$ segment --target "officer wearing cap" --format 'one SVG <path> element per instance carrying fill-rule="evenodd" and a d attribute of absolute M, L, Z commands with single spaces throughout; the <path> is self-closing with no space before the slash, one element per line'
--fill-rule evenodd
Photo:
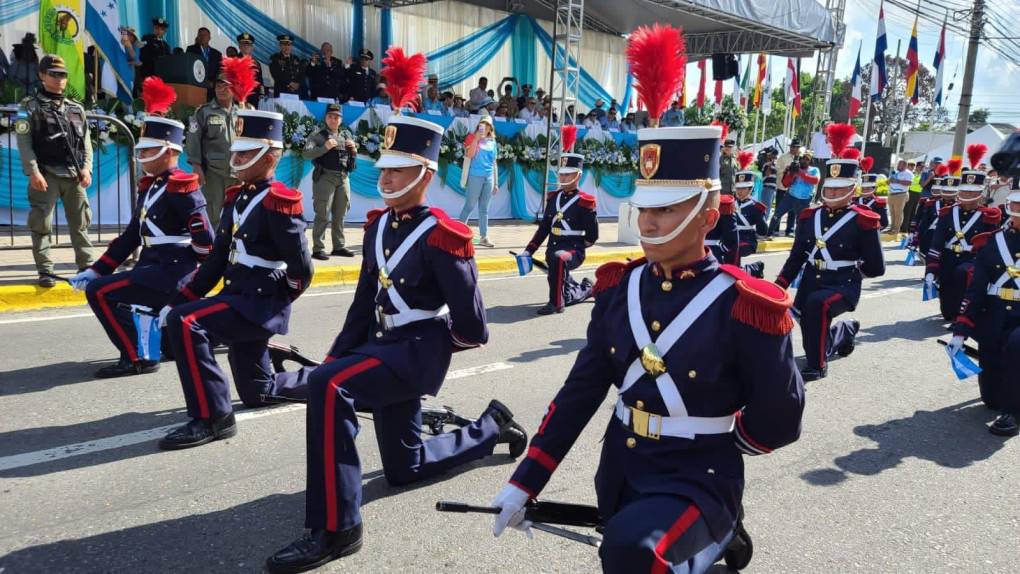
<path fill-rule="evenodd" d="M 169 26 L 166 20 L 160 16 L 152 20 L 153 29 L 152 33 L 143 38 L 147 43 L 140 49 L 140 57 L 141 65 L 137 73 L 140 73 L 143 79 L 156 74 L 156 64 L 159 59 L 172 54 L 172 49 L 168 43 L 164 38 Z M 140 90 L 142 84 L 136 84 Z"/>
<path fill-rule="evenodd" d="M 865 173 L 861 174 L 860 189 L 860 193 L 854 200 L 854 204 L 868 209 L 879 215 L 881 228 L 887 228 L 889 225 L 889 219 L 886 198 L 882 197 L 876 196 L 878 174 L 870 172 L 870 166 L 874 164 L 870 157 L 866 157 L 861 163 Z"/>
<path fill-rule="evenodd" d="M 733 153 L 735 142 L 733 139 L 726 139 L 723 143 L 722 151 L 720 159 L 720 171 L 721 193 L 725 195 L 733 195 L 734 176 L 736 169 L 734 163 L 735 159 Z"/>
<path fill-rule="evenodd" d="M 370 211 L 365 227 L 364 256 L 358 285 L 344 324 L 323 363 L 308 375 L 306 528 L 309 533 L 268 558 L 266 568 L 272 574 L 302 572 L 359 550 L 362 543 L 362 472 L 355 441 L 359 426 L 354 402 L 371 407 L 385 478 L 390 484 L 399 485 L 420 481 L 491 454 L 498 443 L 509 443 L 512 457 L 523 454 L 528 435 L 514 421 L 510 410 L 493 400 L 474 424 L 422 441 L 420 395 L 437 394 L 447 373 L 452 352 L 482 346 L 488 338 L 484 304 L 478 288 L 471 229 L 436 208 L 427 207 L 425 193 L 437 170 L 443 127 L 417 118 L 393 115 L 386 126 L 379 161 L 379 190 L 387 208 Z"/>
<path fill-rule="evenodd" d="M 952 326 L 954 336 L 948 345 L 951 352 L 961 352 L 966 337 L 973 337 L 977 340 L 980 365 L 979 384 L 981 397 L 985 405 L 1002 414 L 988 427 L 991 433 L 1002 436 L 1017 436 L 1020 432 L 1020 375 L 1013 364 L 1020 355 L 1020 186 L 1015 176 L 1011 184 L 1011 193 L 1006 197 L 1005 212 L 1009 219 L 1003 228 L 975 236 L 972 244 L 976 252 L 972 278 L 968 285 L 958 314 Z"/>
<path fill-rule="evenodd" d="M 287 333 L 292 303 L 307 289 L 313 273 L 305 235 L 301 193 L 273 180 L 283 149 L 283 117 L 280 113 L 252 110 L 238 110 L 230 166 L 241 183 L 228 189 L 211 254 L 160 312 L 160 320 L 166 325 L 191 422 L 174 430 L 159 442 L 159 448 L 171 450 L 194 447 L 237 434 L 228 379 L 212 354 L 213 342 L 226 343 L 235 387 L 244 406 L 256 407 L 268 404 L 267 396 L 290 396 L 304 389 L 292 389 L 274 378 L 266 344 L 273 335 Z M 223 278 L 223 288 L 214 296 L 202 299 Z"/>
<path fill-rule="evenodd" d="M 327 106 L 323 127 L 309 137 L 302 153 L 303 157 L 313 161 L 313 200 L 314 212 L 312 257 L 319 260 L 329 260 L 324 243 L 326 230 L 330 227 L 332 247 L 331 255 L 353 257 L 354 253 L 345 246 L 343 223 L 350 208 L 350 190 L 348 174 L 356 168 L 357 147 L 352 134 L 346 127 L 342 127 L 342 106 L 334 103 Z"/>
<path fill-rule="evenodd" d="M 288 34 L 282 34 L 277 37 L 280 51 L 271 56 L 270 67 L 270 73 L 274 82 L 274 96 L 279 97 L 282 93 L 302 95 L 307 62 L 291 52 L 294 44 Z"/>
<path fill-rule="evenodd" d="M 63 204 L 76 263 L 80 270 L 93 264 L 92 245 L 87 235 L 91 212 L 86 192 L 92 181 L 92 147 L 84 106 L 64 96 L 68 80 L 64 59 L 58 56 L 46 55 L 39 61 L 38 76 L 41 86 L 34 96 L 23 99 L 14 126 L 24 174 L 29 178 L 28 198 L 31 209 L 28 218 L 32 239 L 32 249 L 41 287 L 52 287 L 55 280 L 42 274 L 53 273 L 53 263 L 49 256 L 53 211 L 58 198 Z"/>
<path fill-rule="evenodd" d="M 374 55 L 371 50 L 362 49 L 359 54 L 358 62 L 347 69 L 347 96 L 349 100 L 367 102 L 376 95 L 379 77 L 377 72 L 371 68 L 371 63 L 374 59 Z"/>
<path fill-rule="evenodd" d="M 75 290 L 84 290 L 89 304 L 111 341 L 120 353 L 118 362 L 99 369 L 95 375 L 101 379 L 154 372 L 159 369 L 160 349 L 149 350 L 148 354 L 138 347 L 138 335 L 132 312 L 123 308 L 120 304 L 144 306 L 152 310 L 161 309 L 176 291 L 177 283 L 195 269 L 211 250 L 213 234 L 206 212 L 206 202 L 199 188 L 199 177 L 177 169 L 184 133 L 184 124 L 161 116 L 173 101 L 168 99 L 157 109 L 148 104 L 147 92 L 154 83 L 163 83 L 156 77 L 149 77 L 143 86 L 143 97 L 147 102 L 146 117 L 141 137 L 136 145 L 136 157 L 146 175 L 139 180 L 137 199 L 130 222 L 122 234 L 112 241 L 98 261 L 71 279 Z M 119 273 L 114 272 L 140 245 L 142 249 L 138 261 L 130 270 Z"/>
<path fill-rule="evenodd" d="M 254 53 L 254 47 L 255 39 L 253 35 L 247 32 L 243 32 L 236 37 L 238 43 L 240 55 L 251 57 L 255 62 L 255 78 L 258 84 L 257 88 L 250 94 L 246 100 L 247 104 L 253 108 L 257 108 L 259 103 L 260 98 L 265 96 L 265 90 L 262 67 L 261 63 L 256 60 Z"/>
<path fill-rule="evenodd" d="M 579 303 L 589 298 L 592 293 L 592 284 L 587 277 L 578 282 L 569 273 L 583 264 L 586 249 L 594 245 L 598 238 L 598 224 L 595 197 L 579 191 L 578 186 L 582 176 L 584 155 L 570 151 L 576 138 L 576 126 L 564 126 L 563 131 L 563 150 L 558 170 L 559 190 L 548 193 L 542 221 L 525 250 L 529 257 L 534 254 L 548 237 L 549 241 L 545 255 L 548 271 L 549 298 L 547 303 L 536 312 L 540 315 L 562 313 L 567 306 Z"/>
<path fill-rule="evenodd" d="M 734 214 L 737 237 L 737 250 L 741 258 L 755 254 L 758 247 L 758 235 L 764 236 L 767 232 L 766 206 L 751 196 L 755 181 L 756 173 L 749 168 L 753 159 L 752 152 L 741 152 L 739 159 L 741 170 L 735 173 L 734 190 Z M 763 278 L 764 262 L 758 261 L 743 266 L 754 277 Z"/>

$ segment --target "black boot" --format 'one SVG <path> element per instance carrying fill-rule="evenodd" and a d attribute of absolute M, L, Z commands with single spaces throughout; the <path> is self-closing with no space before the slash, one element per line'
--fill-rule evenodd
<path fill-rule="evenodd" d="M 1004 413 L 997 418 L 988 428 L 990 433 L 1000 436 L 1012 437 L 1020 435 L 1020 427 L 1015 416 L 1011 414 Z"/>
<path fill-rule="evenodd" d="M 564 307 L 555 307 L 551 304 L 547 304 L 537 310 L 537 315 L 549 315 L 555 313 L 564 313 Z"/>
<path fill-rule="evenodd" d="M 95 378 L 112 378 L 142 374 L 150 373 L 158 371 L 160 366 L 159 361 L 148 361 L 142 360 L 133 362 L 129 359 L 122 357 L 115 364 L 104 367 L 96 371 Z"/>
<path fill-rule="evenodd" d="M 159 441 L 158 445 L 161 450 L 176 450 L 196 447 L 213 441 L 232 437 L 236 435 L 237 429 L 234 415 L 231 413 L 216 420 L 202 419 L 193 419 L 187 424 L 172 431 Z"/>
<path fill-rule="evenodd" d="M 497 400 L 492 400 L 480 417 L 491 416 L 499 427 L 500 433 L 496 444 L 508 444 L 510 457 L 516 458 L 523 454 L 527 446 L 528 436 L 524 428 L 513 420 L 513 414 L 508 407 Z"/>
<path fill-rule="evenodd" d="M 333 532 L 321 529 L 308 530 L 303 537 L 293 542 L 267 559 L 265 566 L 269 574 L 289 574 L 303 572 L 317 568 L 339 558 L 353 554 L 362 548 L 362 525 L 358 524 L 348 529 L 337 532 Z"/>
<path fill-rule="evenodd" d="M 355 253 L 346 247 L 340 247 L 334 249 L 330 254 L 334 256 L 349 257 L 354 257 Z"/>
<path fill-rule="evenodd" d="M 755 262 L 744 265 L 745 271 L 752 276 L 760 279 L 764 278 L 764 261 L 757 261 Z"/>
<path fill-rule="evenodd" d="M 751 538 L 743 526 L 742 521 L 743 510 L 741 508 L 741 518 L 739 519 L 732 538 L 726 548 L 723 556 L 726 566 L 733 570 L 739 571 L 747 567 L 749 564 L 753 555 L 753 543 Z"/>
<path fill-rule="evenodd" d="M 827 367 L 819 368 L 807 367 L 801 371 L 801 375 L 804 382 L 809 382 L 818 380 L 827 377 Z"/>
<path fill-rule="evenodd" d="M 841 357 L 847 357 L 851 355 L 855 349 L 855 338 L 860 328 L 860 323 L 856 320 L 850 320 L 850 330 L 851 332 L 848 338 L 837 350 L 837 354 Z"/>

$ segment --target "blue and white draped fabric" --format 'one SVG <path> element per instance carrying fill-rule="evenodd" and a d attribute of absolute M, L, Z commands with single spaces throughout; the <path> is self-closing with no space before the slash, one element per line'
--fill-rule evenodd
<path fill-rule="evenodd" d="M 961 350 L 959 350 L 954 353 L 952 349 L 946 346 L 946 352 L 950 360 L 951 367 L 959 380 L 964 380 L 968 378 L 979 374 L 982 370 L 976 363 Z"/>
<path fill-rule="evenodd" d="M 147 313 L 132 312 L 132 317 L 137 335 L 137 347 L 139 359 L 149 361 L 156 361 L 160 360 L 161 354 L 161 330 L 159 327 L 159 318 L 152 316 L 151 311 Z"/>
<path fill-rule="evenodd" d="M 516 254 L 516 260 L 519 276 L 525 276 L 533 270 L 533 258 L 527 253 Z"/>
<path fill-rule="evenodd" d="M 286 34 L 293 39 L 293 53 L 304 59 L 310 58 L 319 49 L 276 21 L 246 0 L 195 0 L 195 3 L 227 37 L 233 38 L 245 31 L 260 39 L 254 45 L 254 55 L 259 62 L 269 62 L 273 53 L 278 51 L 277 43 L 267 39 Z"/>
<path fill-rule="evenodd" d="M 905 257 L 904 264 L 908 266 L 912 266 L 915 264 L 916 256 L 916 250 L 910 249 Z"/>
<path fill-rule="evenodd" d="M 597 81 L 586 71 L 582 68 L 580 71 L 580 87 L 578 97 L 579 102 L 583 108 L 594 108 L 594 102 L 598 99 L 602 99 L 606 102 L 610 102 L 613 98 L 611 94 L 602 88 L 601 84 Z M 533 20 L 532 21 L 536 35 L 545 53 L 548 57 L 552 58 L 552 50 L 553 41 L 551 36 Z M 578 65 L 571 60 L 569 65 Z M 557 57 L 562 58 L 563 54 L 558 54 Z"/>
<path fill-rule="evenodd" d="M 478 30 L 454 42 L 426 54 L 428 73 L 439 75 L 439 89 L 444 90 L 469 79 L 496 56 L 513 33 L 518 15 L 511 15 Z"/>
<path fill-rule="evenodd" d="M 119 29 L 121 24 L 118 5 L 119 0 L 87 0 L 85 21 L 87 30 L 105 61 L 102 76 L 102 89 L 126 103 L 131 103 L 132 99 L 131 87 L 134 81 L 134 69 L 128 62 L 126 54 L 120 43 L 120 34 Z"/>
<path fill-rule="evenodd" d="M 39 0 L 4 0 L 0 5 L 0 25 L 5 24 L 29 15 L 33 12 L 38 12 L 40 3 Z M 7 42 L 20 42 L 20 37 L 16 39 L 10 37 Z"/>

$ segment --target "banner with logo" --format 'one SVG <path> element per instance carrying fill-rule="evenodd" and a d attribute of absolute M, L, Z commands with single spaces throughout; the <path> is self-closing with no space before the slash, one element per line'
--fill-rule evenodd
<path fill-rule="evenodd" d="M 68 81 L 66 95 L 72 99 L 82 102 L 85 98 L 85 74 L 83 52 L 84 16 L 84 0 L 70 0 L 55 4 L 53 0 L 41 0 L 39 10 L 39 34 L 40 46 L 45 53 L 59 56 L 64 59 L 68 74 Z"/>

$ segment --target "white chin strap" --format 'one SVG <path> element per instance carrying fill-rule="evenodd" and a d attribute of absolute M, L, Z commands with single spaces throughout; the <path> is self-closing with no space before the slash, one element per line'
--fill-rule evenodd
<path fill-rule="evenodd" d="M 400 198 L 413 189 L 423 178 L 427 170 L 427 166 L 421 165 L 420 171 L 417 177 L 411 182 L 399 191 L 391 192 L 385 191 L 382 187 L 377 184 L 377 188 L 380 195 L 385 199 L 392 200 Z"/>
<path fill-rule="evenodd" d="M 663 236 L 653 237 L 641 235 L 639 230 L 637 235 L 641 242 L 655 245 L 659 245 L 667 243 L 677 237 L 691 222 L 700 212 L 708 197 L 708 192 L 706 191 L 699 194 L 698 202 L 685 219 L 671 232 Z"/>
<path fill-rule="evenodd" d="M 163 146 L 158 153 L 152 156 L 147 157 L 143 158 L 141 157 L 137 157 L 137 161 L 143 165 L 151 162 L 158 159 L 164 155 L 170 148 L 167 146 Z"/>
<path fill-rule="evenodd" d="M 580 179 L 581 175 L 580 171 L 574 173 L 574 179 L 566 183 L 558 182 L 558 189 L 562 190 L 577 183 Z"/>
<path fill-rule="evenodd" d="M 263 146 L 257 154 L 250 160 L 241 165 L 234 164 L 233 157 L 231 159 L 230 168 L 235 172 L 242 171 L 251 167 L 261 159 L 271 148 L 268 146 Z"/>
<path fill-rule="evenodd" d="M 971 198 L 967 198 L 959 197 L 958 196 L 957 201 L 961 203 L 966 203 L 968 204 L 976 202 L 982 199 L 982 195 L 978 195 L 978 196 Z"/>
<path fill-rule="evenodd" d="M 1005 212 L 1008 216 L 1013 217 L 1020 217 L 1020 211 L 1014 211 L 1007 206 L 1005 210 Z"/>
<path fill-rule="evenodd" d="M 845 194 L 837 198 L 826 198 L 823 191 L 822 201 L 828 206 L 839 203 L 851 197 L 854 193 L 853 187 Z"/>

